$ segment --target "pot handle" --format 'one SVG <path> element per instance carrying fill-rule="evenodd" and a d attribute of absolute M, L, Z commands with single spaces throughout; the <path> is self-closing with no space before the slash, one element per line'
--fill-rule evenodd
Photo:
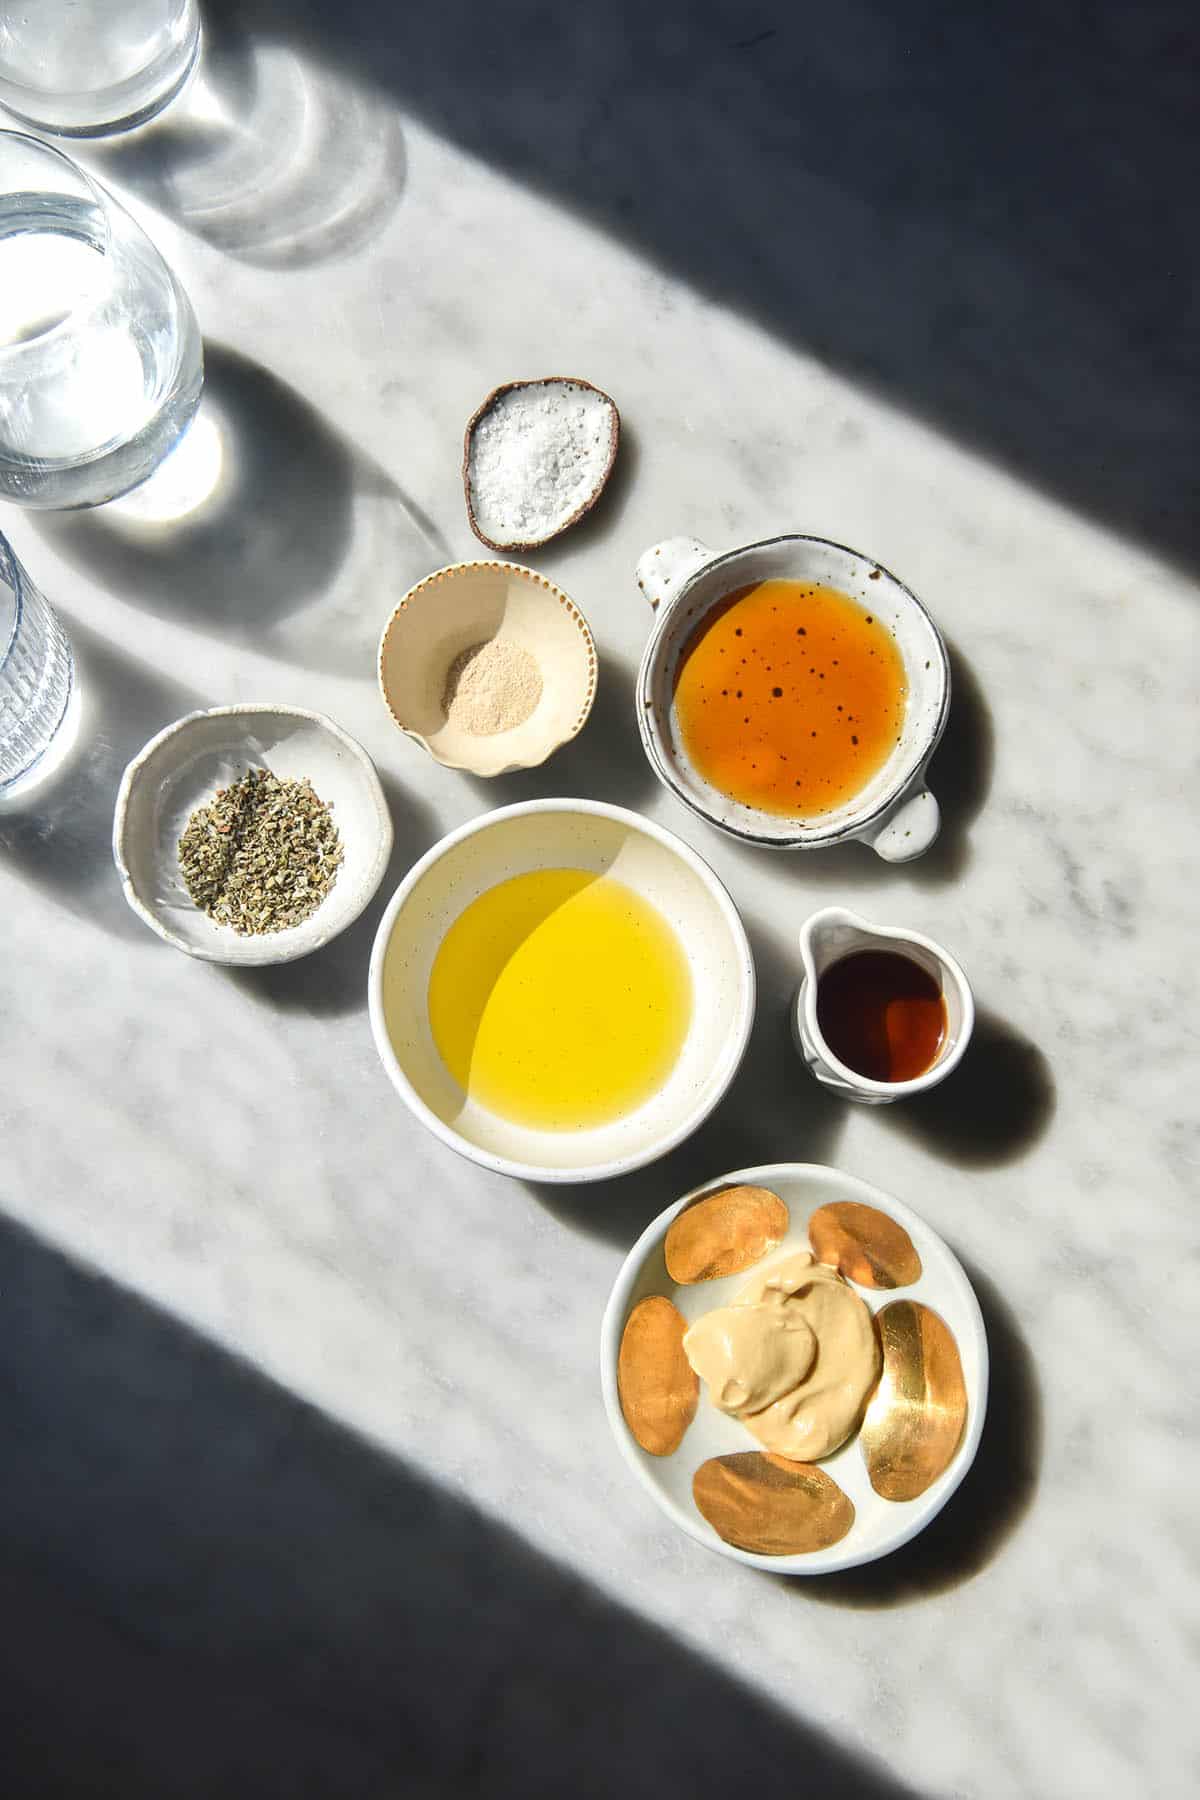
<path fill-rule="evenodd" d="M 714 559 L 716 553 L 694 537 L 678 536 L 652 546 L 639 558 L 636 568 L 636 577 L 638 585 L 651 606 L 657 608 L 661 602 L 672 600 L 691 576 Z"/>
<path fill-rule="evenodd" d="M 938 836 L 941 821 L 938 801 L 921 781 L 906 793 L 869 840 L 872 848 L 886 861 L 896 863 L 905 862 L 918 856 L 928 849 Z"/>

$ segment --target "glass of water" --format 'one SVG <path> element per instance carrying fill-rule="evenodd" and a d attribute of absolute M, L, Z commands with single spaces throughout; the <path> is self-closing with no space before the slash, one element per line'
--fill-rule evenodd
<path fill-rule="evenodd" d="M 196 0 L 0 0 L 0 105 L 27 124 L 64 135 L 100 135 L 130 128 L 152 117 L 179 92 L 195 64 L 200 47 L 200 24 Z"/>
<path fill-rule="evenodd" d="M 174 275 L 141 229 L 112 196 L 58 149 L 27 135 L 0 130 L 0 495 L 27 507 L 68 508 L 101 504 L 140 483 L 175 445 L 197 409 L 203 381 L 202 343 L 191 305 Z"/>
<path fill-rule="evenodd" d="M 73 687 L 73 660 L 68 640 L 51 608 L 31 581 L 6 540 L 0 535 L 0 802 L 12 796 L 36 770 L 65 721 Z"/>

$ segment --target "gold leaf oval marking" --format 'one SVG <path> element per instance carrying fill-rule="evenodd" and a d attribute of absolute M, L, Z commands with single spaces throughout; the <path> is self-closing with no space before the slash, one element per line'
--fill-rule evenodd
<path fill-rule="evenodd" d="M 666 1269 L 672 1280 L 685 1286 L 737 1274 L 753 1265 L 781 1242 L 789 1229 L 789 1211 L 780 1197 L 767 1188 L 743 1185 L 727 1188 L 693 1203 L 673 1221 L 665 1238 Z"/>
<path fill-rule="evenodd" d="M 810 1218 L 808 1226 L 809 1242 L 818 1261 L 838 1269 L 847 1279 L 870 1289 L 890 1289 L 908 1286 L 919 1280 L 923 1264 L 907 1231 L 888 1215 L 873 1207 L 856 1202 L 839 1202 L 820 1207 Z"/>
<path fill-rule="evenodd" d="M 876 1316 L 883 1357 L 883 1372 L 865 1415 L 860 1438 L 872 1487 L 886 1500 L 907 1501 L 919 1497 L 947 1469 L 959 1445 L 967 1417 L 967 1395 L 958 1349 L 952 1332 L 938 1313 L 918 1302 L 903 1300 L 889 1303 Z"/>
<path fill-rule="evenodd" d="M 713 1457 L 701 1465 L 693 1479 L 693 1494 L 698 1511 L 726 1543 L 758 1555 L 781 1556 L 812 1553 L 838 1542 L 851 1528 L 856 1513 L 852 1501 L 830 1477 L 815 1465 L 793 1462 L 770 1453 L 746 1452 Z"/>
<path fill-rule="evenodd" d="M 679 1445 L 697 1410 L 700 1384 L 683 1351 L 682 1340 L 688 1324 L 671 1301 L 662 1296 L 651 1296 L 637 1303 L 626 1322 L 619 1351 L 617 1377 L 620 1402 L 625 1421 L 639 1446 L 655 1456 L 669 1456 Z"/>

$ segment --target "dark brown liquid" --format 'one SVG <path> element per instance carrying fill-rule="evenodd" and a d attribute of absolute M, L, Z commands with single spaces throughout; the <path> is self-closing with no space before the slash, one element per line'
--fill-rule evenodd
<path fill-rule="evenodd" d="M 888 951 L 863 951 L 850 954 L 829 966 L 818 980 L 817 1015 L 819 1029 L 830 1049 L 841 1062 L 866 1078 L 886 1082 L 913 1080 L 931 1067 L 944 1041 L 948 1022 L 945 1002 L 939 983 L 910 957 Z"/>

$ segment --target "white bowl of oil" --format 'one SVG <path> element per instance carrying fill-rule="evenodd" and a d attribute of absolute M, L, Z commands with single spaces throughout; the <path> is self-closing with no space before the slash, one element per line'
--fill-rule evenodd
<path fill-rule="evenodd" d="M 484 1167 L 527 1180 L 562 1183 L 595 1181 L 626 1173 L 666 1153 L 692 1133 L 720 1101 L 741 1063 L 755 1013 L 755 975 L 747 937 L 730 895 L 702 858 L 671 833 L 626 809 L 586 800 L 546 799 L 499 809 L 449 834 L 419 861 L 396 891 L 378 927 L 368 977 L 370 1017 L 377 1049 L 393 1084 L 413 1113 L 443 1142 Z"/>

